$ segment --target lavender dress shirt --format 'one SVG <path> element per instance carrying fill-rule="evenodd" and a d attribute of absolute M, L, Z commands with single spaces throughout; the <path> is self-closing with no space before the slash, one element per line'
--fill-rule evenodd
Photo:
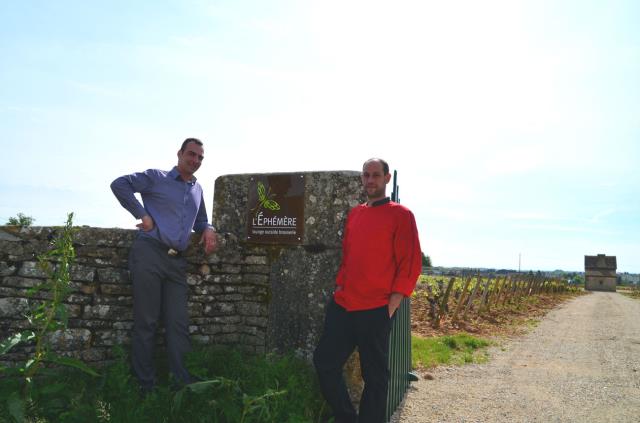
<path fill-rule="evenodd" d="M 140 231 L 138 236 L 146 236 L 156 239 L 169 247 L 183 252 L 189 244 L 191 231 L 201 232 L 210 227 L 208 223 L 202 188 L 194 176 L 189 182 L 184 182 L 175 166 L 170 172 L 152 169 L 119 177 L 112 182 L 111 189 L 121 205 L 138 220 L 148 214 L 155 222 L 154 228 L 148 232 Z M 143 204 L 135 197 L 134 193 L 140 193 Z"/>

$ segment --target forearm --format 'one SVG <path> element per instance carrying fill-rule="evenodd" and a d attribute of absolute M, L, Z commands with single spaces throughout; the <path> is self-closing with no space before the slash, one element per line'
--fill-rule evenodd
<path fill-rule="evenodd" d="M 198 233 L 202 233 L 206 230 L 214 230 L 213 226 L 208 223 L 208 219 L 206 209 L 203 196 L 200 200 L 200 205 L 197 213 L 193 228 L 194 231 Z"/>

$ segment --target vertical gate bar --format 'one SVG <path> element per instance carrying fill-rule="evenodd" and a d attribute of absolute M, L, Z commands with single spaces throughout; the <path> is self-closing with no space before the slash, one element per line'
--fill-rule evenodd
<path fill-rule="evenodd" d="M 411 343 L 410 320 L 410 298 L 404 298 L 393 322 L 390 339 L 389 364 L 390 371 L 389 390 L 387 397 L 386 412 L 387 422 L 402 401 L 409 386 L 409 373 L 411 370 Z"/>

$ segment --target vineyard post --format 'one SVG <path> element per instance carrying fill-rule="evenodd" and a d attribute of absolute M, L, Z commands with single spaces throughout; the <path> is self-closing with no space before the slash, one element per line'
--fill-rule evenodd
<path fill-rule="evenodd" d="M 516 279 L 514 284 L 513 287 L 511 295 L 510 304 L 514 304 L 518 307 L 519 306 L 519 302 L 520 296 L 519 298 L 520 287 L 522 283 L 522 276 L 520 276 L 520 277 Z"/>
<path fill-rule="evenodd" d="M 543 282 L 542 278 L 538 277 L 537 276 L 534 280 L 533 293 L 534 295 L 538 295 L 540 293 L 542 284 Z"/>
<path fill-rule="evenodd" d="M 451 277 L 448 284 L 445 292 L 440 302 L 440 311 L 434 321 L 433 326 L 438 329 L 441 317 L 447 313 L 448 305 L 448 299 L 455 281 L 455 277 Z"/>
<path fill-rule="evenodd" d="M 519 304 L 524 298 L 526 293 L 526 289 L 528 285 L 528 283 L 531 277 L 528 274 L 526 277 L 521 280 L 520 281 L 518 285 L 517 298 Z"/>
<path fill-rule="evenodd" d="M 545 278 L 545 292 L 549 294 L 553 293 L 552 292 L 552 285 L 551 280 L 549 280 Z"/>
<path fill-rule="evenodd" d="M 540 275 L 536 275 L 534 279 L 533 292 L 534 295 L 538 295 L 541 293 L 541 289 L 544 282 L 544 278 Z"/>
<path fill-rule="evenodd" d="M 457 305 L 456 303 L 456 308 L 452 317 L 452 321 L 456 322 L 458 314 L 466 298 L 466 293 L 472 278 L 472 276 L 467 276 L 459 299 Z"/>
<path fill-rule="evenodd" d="M 433 290 L 430 284 L 427 284 L 427 299 L 430 307 L 429 314 L 431 318 L 435 319 L 437 315 L 436 302 L 436 301 L 434 297 Z"/>
<path fill-rule="evenodd" d="M 502 292 L 502 289 L 505 282 L 507 278 L 507 276 L 503 276 L 502 281 L 499 277 L 496 279 L 495 286 L 495 292 L 490 294 L 489 298 L 488 299 L 487 310 L 488 312 L 491 308 L 491 304 L 493 301 L 493 304 L 498 305 L 499 299 Z"/>
<path fill-rule="evenodd" d="M 477 293 L 479 288 L 481 285 L 481 278 L 479 270 L 476 277 L 477 281 L 469 298 L 466 305 L 461 319 L 465 322 L 467 314 L 472 305 Z"/>
<path fill-rule="evenodd" d="M 523 278 L 520 282 L 518 286 L 518 299 L 521 300 L 524 298 L 528 281 L 530 280 L 530 276 L 528 274 L 527 276 Z"/>
<path fill-rule="evenodd" d="M 539 294 L 546 292 L 547 287 L 546 286 L 546 280 L 543 278 L 540 279 Z"/>
<path fill-rule="evenodd" d="M 512 287 L 511 298 L 510 303 L 517 303 L 518 301 L 519 295 L 519 291 L 522 279 L 522 275 L 515 280 L 515 282 Z"/>
<path fill-rule="evenodd" d="M 482 299 L 481 299 L 480 303 L 480 307 L 478 308 L 478 312 L 477 314 L 479 315 L 486 310 L 488 310 L 488 304 L 490 293 L 490 283 L 494 275 L 490 275 L 487 279 L 484 286 L 483 290 L 484 290 Z"/>
<path fill-rule="evenodd" d="M 534 277 L 530 275 L 528 275 L 523 281 L 521 293 L 522 298 L 525 299 L 530 296 L 530 288 L 532 284 Z"/>
<path fill-rule="evenodd" d="M 510 300 L 510 297 L 513 290 L 513 287 L 515 283 L 517 276 L 513 275 L 514 276 L 510 276 L 505 287 L 505 291 L 504 296 L 502 300 L 502 305 L 505 307 Z"/>
<path fill-rule="evenodd" d="M 497 307 L 500 303 L 500 300 L 502 296 L 507 282 L 508 276 L 504 276 L 501 282 L 499 279 L 497 282 L 496 289 L 496 293 L 494 301 L 494 303 Z"/>
<path fill-rule="evenodd" d="M 528 276 L 521 280 L 519 287 L 518 294 L 518 302 L 519 306 L 521 305 L 523 301 L 525 301 L 527 296 L 528 288 L 531 278 L 532 277 L 528 275 Z"/>
<path fill-rule="evenodd" d="M 455 277 L 451 277 L 448 284 L 443 297 L 440 303 L 441 310 L 441 314 L 444 315 L 448 313 L 449 313 L 449 299 L 453 290 L 453 288 L 455 284 Z"/>
<path fill-rule="evenodd" d="M 502 305 L 504 308 L 507 304 L 508 299 L 509 301 L 509 295 L 513 289 L 513 285 L 515 282 L 515 276 L 509 275 L 509 279 L 505 282 L 504 291 L 504 295 L 502 298 Z"/>
<path fill-rule="evenodd" d="M 548 293 L 552 293 L 552 287 L 551 280 L 548 279 L 544 277 L 543 278 L 545 281 L 545 292 Z"/>
<path fill-rule="evenodd" d="M 539 277 L 540 281 L 540 286 L 539 293 L 547 292 L 547 279 L 541 276 Z"/>
<path fill-rule="evenodd" d="M 533 278 L 529 278 L 527 285 L 526 294 L 526 296 L 531 296 L 533 292 L 533 288 L 535 280 L 535 277 L 531 277 Z"/>

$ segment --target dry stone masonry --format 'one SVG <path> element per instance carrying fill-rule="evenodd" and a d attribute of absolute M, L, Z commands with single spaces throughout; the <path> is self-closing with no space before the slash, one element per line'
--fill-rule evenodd
<path fill-rule="evenodd" d="M 349 209 L 363 200 L 357 171 L 303 172 L 305 180 L 304 238 L 299 245 L 264 245 L 248 243 L 246 230 L 248 188 L 251 175 L 226 175 L 216 179 L 212 221 L 220 236 L 220 248 L 214 255 L 204 256 L 195 236 L 187 253 L 188 266 L 190 333 L 194 342 L 232 346 L 255 352 L 291 352 L 309 358 L 320 334 L 325 305 L 333 288 L 335 275 L 340 261 L 343 224 Z M 79 227 L 75 238 L 76 262 L 71 272 L 73 290 L 67 301 L 69 323 L 67 331 L 53 334 L 52 343 L 58 352 L 78 357 L 88 362 L 103 362 L 111 358 L 112 348 L 117 345 L 129 345 L 132 322 L 131 285 L 127 269 L 128 252 L 135 235 L 133 230 Z M 38 268 L 37 257 L 46 250 L 57 227 L 0 227 L 0 340 L 27 328 L 28 324 L 24 316 L 32 304 L 48 293 L 40 292 L 31 297 L 26 292 L 46 277 Z M 4 365 L 24 359 L 32 347 L 22 345 L 0 358 Z M 163 343 L 161 332 L 157 343 Z"/>

